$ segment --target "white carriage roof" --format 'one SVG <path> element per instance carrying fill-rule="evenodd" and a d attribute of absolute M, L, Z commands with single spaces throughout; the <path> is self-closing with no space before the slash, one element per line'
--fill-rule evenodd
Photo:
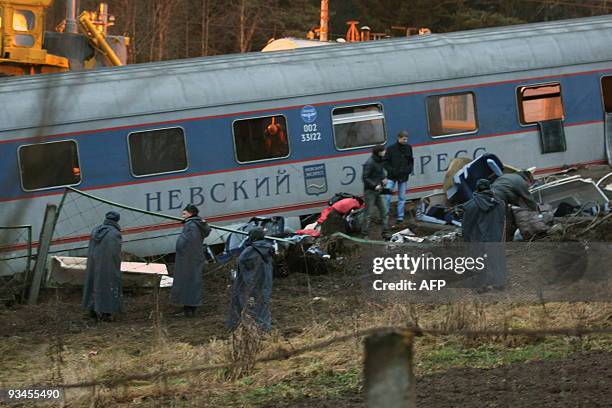
<path fill-rule="evenodd" d="M 612 61 L 612 15 L 589 18 L 495 28 L 358 43 L 306 48 L 279 52 L 238 54 L 134 65 L 90 71 L 3 79 L 0 83 L 0 131 L 30 128 L 43 125 L 74 123 L 110 118 L 121 118 L 166 112 L 187 111 L 204 107 L 228 107 L 234 104 L 273 100 L 283 105 L 282 99 L 415 83 L 593 63 Z"/>

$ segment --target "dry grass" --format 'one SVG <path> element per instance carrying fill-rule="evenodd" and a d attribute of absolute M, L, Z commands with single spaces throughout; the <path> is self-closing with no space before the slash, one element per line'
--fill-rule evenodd
<path fill-rule="evenodd" d="M 164 380 L 136 381 L 111 389 L 101 387 L 72 390 L 67 395 L 71 407 L 129 406 L 258 406 L 271 401 L 300 399 L 308 395 L 324 396 L 359 391 L 363 355 L 361 339 L 357 338 L 287 359 L 265 364 L 254 364 L 255 358 L 290 351 L 340 335 L 354 333 L 368 327 L 391 326 L 418 326 L 424 329 L 459 330 L 488 330 L 514 328 L 610 327 L 612 323 L 612 303 L 553 303 L 542 305 L 483 304 L 472 300 L 449 305 L 433 305 L 398 303 L 370 303 L 351 308 L 348 304 L 344 313 L 331 316 L 317 316 L 317 322 L 305 323 L 300 331 L 289 335 L 277 331 L 264 335 L 247 326 L 228 338 L 211 337 L 199 343 L 182 341 L 168 334 L 176 323 L 164 319 L 163 313 L 152 315 L 147 329 L 103 323 L 71 336 L 69 326 L 61 337 L 41 338 L 7 337 L 0 344 L 0 352 L 5 356 L 0 374 L 0 386 L 51 382 L 57 381 L 76 382 L 94 379 L 113 379 L 125 375 L 221 364 L 229 365 L 227 369 L 173 377 Z M 488 367 L 545 356 L 562 356 L 584 349 L 599 349 L 612 350 L 612 339 L 602 336 L 578 339 L 566 338 L 557 339 L 517 336 L 468 338 L 456 336 L 435 337 L 423 336 L 416 339 L 416 373 L 422 375 L 458 366 Z M 54 310 L 46 318 L 55 322 L 57 314 Z M 29 346 L 25 352 L 23 345 L 26 341 Z M 39 319 L 44 320 L 45 316 L 34 314 Z"/>

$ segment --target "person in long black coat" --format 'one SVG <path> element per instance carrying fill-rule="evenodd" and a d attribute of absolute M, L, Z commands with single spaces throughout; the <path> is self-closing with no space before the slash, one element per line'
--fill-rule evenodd
<path fill-rule="evenodd" d="M 112 316 L 122 310 L 121 250 L 122 240 L 119 223 L 120 216 L 117 212 L 111 211 L 106 214 L 103 224 L 95 228 L 92 232 L 90 240 L 87 259 L 86 274 L 82 303 L 82 307 L 89 311 L 90 315 L 94 316 L 101 320 L 111 320 Z"/>
<path fill-rule="evenodd" d="M 493 193 L 489 181 L 482 179 L 477 182 L 477 190 L 473 195 L 472 199 L 467 202 L 463 205 L 464 211 L 464 215 L 462 224 L 464 241 L 469 242 L 503 242 L 505 229 L 505 203 Z"/>
<path fill-rule="evenodd" d="M 238 258 L 238 271 L 232 287 L 232 297 L 229 315 L 226 324 L 229 329 L 233 330 L 239 325 L 244 313 L 248 313 L 262 330 L 267 331 L 271 330 L 270 296 L 272 291 L 273 277 L 273 262 L 274 248 L 272 244 L 264 239 L 264 232 L 260 227 L 249 231 L 249 242 Z M 252 297 L 253 303 L 248 303 Z"/>
<path fill-rule="evenodd" d="M 198 208 L 191 204 L 188 204 L 183 211 L 183 229 L 177 240 L 176 249 L 175 268 L 173 278 L 173 284 L 171 292 L 172 302 L 178 305 L 182 305 L 185 316 L 190 317 L 194 316 L 197 309 L 202 303 L 203 272 L 205 264 L 205 257 L 203 244 L 203 240 L 209 235 L 211 230 L 207 223 L 198 216 L 199 212 Z"/>
<path fill-rule="evenodd" d="M 471 199 L 463 205 L 464 212 L 462 226 L 464 241 L 472 243 L 468 247 L 473 257 L 483 257 L 486 253 L 485 273 L 479 273 L 473 281 L 474 286 L 480 288 L 489 287 L 502 288 L 505 283 L 506 268 L 504 244 L 505 240 L 505 203 L 493 194 L 489 180 L 482 179 L 477 182 L 476 191 Z"/>

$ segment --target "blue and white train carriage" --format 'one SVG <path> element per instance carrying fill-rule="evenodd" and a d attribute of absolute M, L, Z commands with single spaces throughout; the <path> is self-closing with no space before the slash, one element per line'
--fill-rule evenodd
<path fill-rule="evenodd" d="M 453 158 L 491 152 L 515 166 L 535 166 L 546 173 L 567 165 L 605 162 L 606 113 L 612 112 L 612 16 L 592 18 L 294 50 L 285 52 L 243 54 L 127 66 L 94 71 L 5 79 L 0 83 L 0 225 L 32 224 L 37 238 L 46 203 L 59 201 L 66 185 L 127 205 L 176 216 L 188 201 L 198 205 L 209 222 L 232 225 L 261 214 L 295 217 L 319 211 L 335 191 L 362 192 L 361 169 L 373 144 L 393 142 L 396 134 L 405 128 L 410 134 L 415 153 L 414 175 L 408 186 L 413 197 L 440 188 L 445 170 Z M 136 240 L 130 250 L 142 255 L 166 249 Z M 142 225 L 125 232 L 127 241 L 156 226 Z M 87 234 L 56 241 L 86 244 Z M 166 233 L 176 232 L 177 225 L 169 225 Z"/>

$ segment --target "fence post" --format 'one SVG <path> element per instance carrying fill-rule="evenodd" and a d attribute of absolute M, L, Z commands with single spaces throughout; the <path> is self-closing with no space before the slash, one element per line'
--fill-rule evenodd
<path fill-rule="evenodd" d="M 47 262 L 48 253 L 53 235 L 57 213 L 57 206 L 51 204 L 47 204 L 44 220 L 39 239 L 39 245 L 29 295 L 28 304 L 36 304 L 38 299 L 41 283 Z"/>
<path fill-rule="evenodd" d="M 414 373 L 412 369 L 412 361 L 413 353 L 412 349 L 414 335 L 410 332 L 401 333 L 393 332 L 392 333 L 376 334 L 369 336 L 365 341 L 365 358 L 364 371 L 367 407 L 372 408 L 416 408 Z"/>

